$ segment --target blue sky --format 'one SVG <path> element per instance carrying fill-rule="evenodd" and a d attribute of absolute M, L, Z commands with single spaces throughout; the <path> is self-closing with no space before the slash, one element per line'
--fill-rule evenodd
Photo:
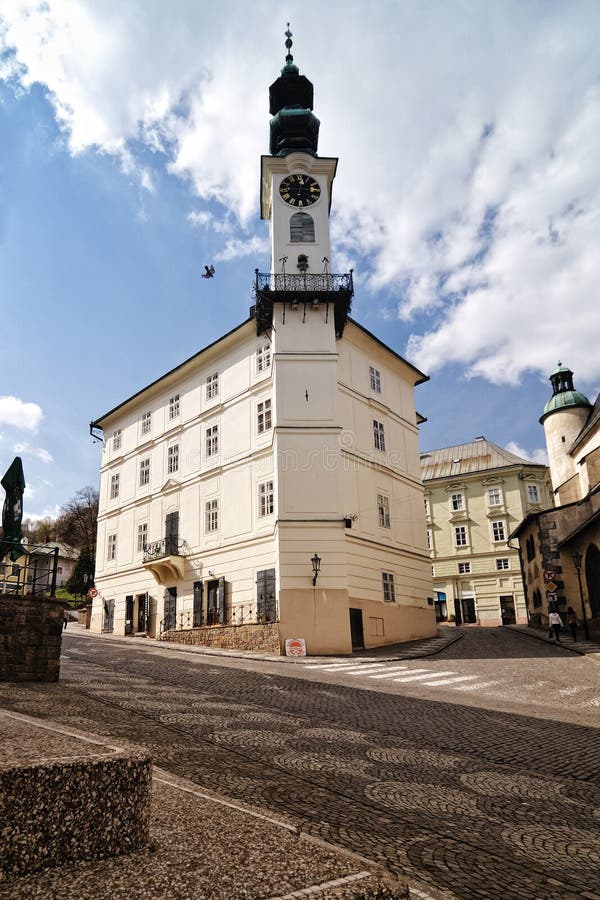
<path fill-rule="evenodd" d="M 99 448 L 89 438 L 88 423 L 243 320 L 252 301 L 252 272 L 268 268 L 267 225 L 259 220 L 259 157 L 268 150 L 268 87 L 283 65 L 285 24 L 279 3 L 256 2 L 250 22 L 243 4 L 117 0 L 7 0 L 0 11 L 0 292 L 3 313 L 13 315 L 10 339 L 3 343 L 0 389 L 0 469 L 21 453 L 28 485 L 25 515 L 51 515 L 81 487 L 98 482 Z M 422 428 L 422 450 L 461 443 L 480 435 L 539 461 L 544 443 L 538 418 L 551 389 L 546 377 L 560 358 L 574 369 L 576 385 L 594 400 L 600 385 L 597 297 L 600 280 L 600 82 L 596 48 L 600 43 L 600 9 L 595 2 L 378 2 L 365 22 L 363 2 L 331 3 L 326 9 L 310 1 L 289 3 L 296 63 L 315 85 L 315 112 L 321 121 L 320 154 L 340 157 L 333 198 L 333 260 L 336 271 L 355 270 L 354 318 L 431 375 L 431 382 L 417 389 L 417 407 L 429 420 Z M 200 279 L 205 262 L 218 268 L 214 281 Z"/>

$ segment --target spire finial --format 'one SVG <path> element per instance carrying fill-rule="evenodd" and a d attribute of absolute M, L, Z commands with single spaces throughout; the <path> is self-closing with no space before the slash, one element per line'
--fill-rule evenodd
<path fill-rule="evenodd" d="M 290 30 L 290 24 L 288 21 L 287 25 L 287 29 L 285 33 L 286 39 L 285 45 L 287 49 L 286 61 L 286 65 L 291 65 L 293 62 L 293 56 L 291 53 L 291 48 L 293 43 L 291 39 L 292 38 L 292 34 Z"/>

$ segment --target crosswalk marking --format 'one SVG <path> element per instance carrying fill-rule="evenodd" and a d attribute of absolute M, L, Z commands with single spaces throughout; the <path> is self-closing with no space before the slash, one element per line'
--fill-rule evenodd
<path fill-rule="evenodd" d="M 411 674 L 393 679 L 395 683 L 402 683 L 433 678 L 444 675 L 452 675 L 456 673 L 452 672 L 442 672 L 436 673 L 430 670 L 424 670 L 426 674 Z"/>
<path fill-rule="evenodd" d="M 471 691 L 480 690 L 500 684 L 500 681 L 495 680 L 493 681 L 481 682 L 474 684 L 458 684 L 453 687 L 453 690 L 466 692 Z"/>
<path fill-rule="evenodd" d="M 387 669 L 384 674 L 371 674 L 367 677 L 377 680 L 392 678 L 400 671 L 408 669 L 408 666 L 398 666 L 393 668 Z"/>
<path fill-rule="evenodd" d="M 466 676 L 461 676 L 441 679 L 423 683 L 427 686 L 444 686 L 475 679 L 479 677 L 478 675 L 470 675 Z"/>
<path fill-rule="evenodd" d="M 320 669 L 324 671 L 330 670 L 344 672 L 361 671 L 385 668 L 385 663 L 374 663 L 370 664 L 354 663 L 343 664 L 335 663 L 337 664 L 321 665 L 316 665 L 307 667 L 311 669 Z"/>

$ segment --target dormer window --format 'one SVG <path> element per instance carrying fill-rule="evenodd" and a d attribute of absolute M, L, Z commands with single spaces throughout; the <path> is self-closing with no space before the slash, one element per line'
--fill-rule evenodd
<path fill-rule="evenodd" d="M 299 212 L 292 215 L 290 221 L 290 241 L 303 243 L 310 242 L 315 242 L 315 231 L 314 222 L 311 216 L 303 212 Z"/>

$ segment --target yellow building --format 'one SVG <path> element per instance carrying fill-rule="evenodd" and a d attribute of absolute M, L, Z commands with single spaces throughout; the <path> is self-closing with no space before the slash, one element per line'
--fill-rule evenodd
<path fill-rule="evenodd" d="M 509 546 L 508 536 L 525 515 L 539 512 L 553 503 L 548 468 L 517 456 L 481 437 L 469 443 L 421 453 L 422 476 L 424 485 L 428 544 L 433 565 L 435 606 L 438 621 L 455 621 L 459 624 L 474 624 L 489 626 L 527 622 L 527 615 L 518 545 Z"/>

